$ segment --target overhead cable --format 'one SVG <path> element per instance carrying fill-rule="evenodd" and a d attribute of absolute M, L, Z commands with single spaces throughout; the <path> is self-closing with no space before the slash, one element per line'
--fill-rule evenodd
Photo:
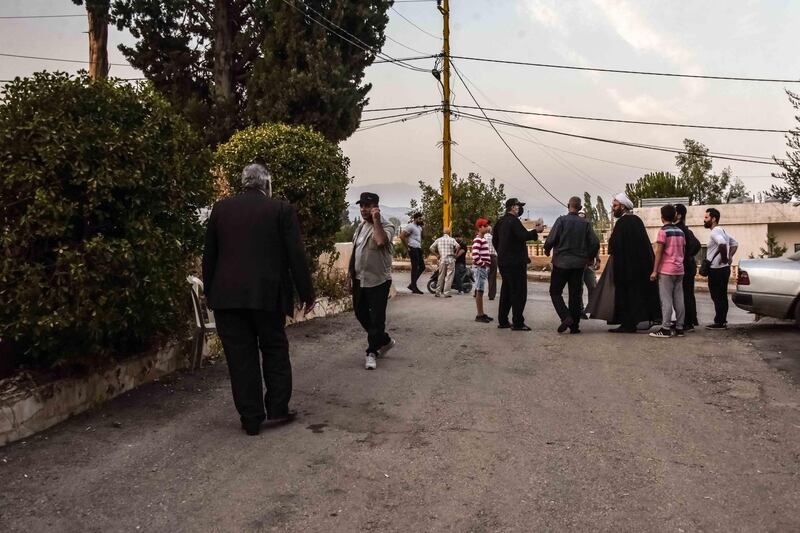
<path fill-rule="evenodd" d="M 483 116 L 454 111 L 466 118 L 485 121 L 491 124 L 494 130 L 494 123 L 498 124 L 570 137 L 637 148 L 659 151 L 677 154 L 686 154 L 685 149 L 667 147 L 602 138 L 569 133 L 560 131 L 530 126 L 488 117 L 484 112 Z M 759 164 L 774 165 L 780 164 L 771 157 L 708 152 L 707 156 L 711 158 Z"/>
<path fill-rule="evenodd" d="M 442 37 L 431 33 L 421 27 L 393 7 L 391 7 L 392 11 L 393 11 L 403 19 L 423 33 L 433 38 L 441 41 Z"/>
<path fill-rule="evenodd" d="M 583 71 L 589 71 L 607 73 L 654 76 L 696 79 L 704 79 L 726 81 L 758 82 L 775 83 L 800 83 L 800 79 L 796 78 L 777 78 L 755 77 L 710 75 L 699 75 L 649 71 L 630 70 L 593 67 L 585 67 L 570 65 L 543 63 L 465 56 L 451 55 L 451 59 L 459 59 L 459 60 L 534 67 Z"/>
<path fill-rule="evenodd" d="M 521 159 L 486 115 L 484 111 L 484 114 L 495 132 L 502 142 L 520 164 L 538 185 L 552 198 L 560 205 L 564 205 L 562 201 L 557 198 L 533 173 Z M 457 76 L 475 104 L 480 108 L 480 105 L 467 84 L 464 80 L 458 68 L 451 61 L 451 65 Z"/>

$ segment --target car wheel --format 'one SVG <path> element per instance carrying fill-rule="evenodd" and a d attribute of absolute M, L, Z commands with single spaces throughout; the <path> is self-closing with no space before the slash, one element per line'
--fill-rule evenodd
<path fill-rule="evenodd" d="M 428 280 L 427 287 L 428 291 L 432 294 L 436 294 L 437 284 L 438 280 L 432 277 L 429 281 Z"/>

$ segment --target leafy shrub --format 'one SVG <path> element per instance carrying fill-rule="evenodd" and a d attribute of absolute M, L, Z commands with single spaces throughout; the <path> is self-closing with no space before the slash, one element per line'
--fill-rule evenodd
<path fill-rule="evenodd" d="M 197 218 L 197 210 L 211 201 L 210 156 L 184 121 L 148 86 L 119 85 L 113 82 L 92 82 L 85 76 L 39 73 L 30 78 L 18 79 L 6 85 L 0 104 L 0 276 L 0 336 L 20 346 L 28 363 L 52 363 L 105 355 L 114 351 L 139 349 L 156 335 L 174 330 L 186 310 L 186 272 L 201 247 L 203 229 Z"/>
<path fill-rule="evenodd" d="M 228 182 L 232 192 L 241 192 L 241 172 L 246 165 L 260 158 L 265 162 L 272 175 L 273 196 L 287 200 L 297 209 L 306 248 L 311 264 L 316 264 L 316 259 L 324 252 L 332 252 L 336 234 L 340 229 L 342 212 L 346 207 L 345 196 L 350 180 L 348 176 L 349 161 L 337 146 L 307 127 L 278 124 L 267 124 L 243 130 L 233 135 L 229 141 L 218 148 L 216 155 L 216 164 Z"/>
<path fill-rule="evenodd" d="M 327 261 L 319 266 L 313 277 L 315 292 L 318 297 L 327 297 L 333 300 L 341 299 L 349 296 L 352 294 L 347 271 L 337 269 L 335 265 L 340 256 L 339 252 L 333 252 L 329 256 Z"/>

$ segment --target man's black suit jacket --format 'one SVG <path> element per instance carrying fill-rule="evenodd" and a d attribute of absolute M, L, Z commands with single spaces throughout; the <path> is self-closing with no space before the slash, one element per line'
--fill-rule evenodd
<path fill-rule="evenodd" d="M 493 244 L 498 254 L 498 263 L 500 267 L 528 266 L 529 258 L 527 246 L 527 241 L 532 240 L 538 240 L 538 232 L 534 230 L 527 231 L 524 226 L 517 216 L 507 213 L 496 222 L 493 233 Z"/>
<path fill-rule="evenodd" d="M 297 217 L 294 208 L 286 202 L 268 198 L 260 191 L 252 190 L 231 198 L 223 199 L 214 205 L 208 222 L 203 259 L 203 283 L 209 306 L 213 309 L 249 309 L 282 312 L 290 316 L 293 312 L 293 283 L 302 301 L 309 301 L 313 296 L 313 288 Z"/>

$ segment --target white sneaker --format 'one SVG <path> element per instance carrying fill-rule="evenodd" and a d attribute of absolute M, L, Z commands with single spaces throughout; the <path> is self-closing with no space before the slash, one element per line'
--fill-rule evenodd
<path fill-rule="evenodd" d="M 376 354 L 380 357 L 384 357 L 396 344 L 396 343 L 395 339 L 391 338 L 389 342 L 385 345 L 380 348 L 379 347 L 378 354 Z"/>
<path fill-rule="evenodd" d="M 377 368 L 377 364 L 376 355 L 371 353 L 366 355 L 365 368 L 365 369 L 369 370 L 373 370 Z"/>

